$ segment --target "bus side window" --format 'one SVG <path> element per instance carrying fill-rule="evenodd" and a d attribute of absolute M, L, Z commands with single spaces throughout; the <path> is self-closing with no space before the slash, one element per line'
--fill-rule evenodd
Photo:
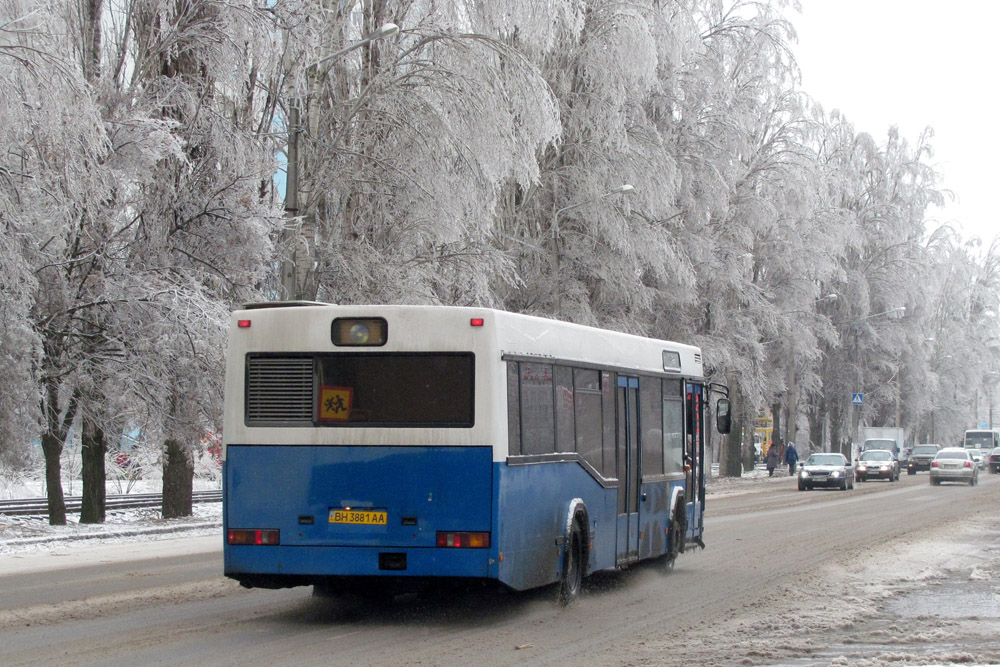
<path fill-rule="evenodd" d="M 554 389 L 555 393 L 554 402 L 555 408 L 556 452 L 575 452 L 574 402 L 573 369 L 569 367 L 556 365 L 554 369 Z"/>
<path fill-rule="evenodd" d="M 507 362 L 507 406 L 508 428 L 508 449 L 509 455 L 521 455 L 520 398 L 519 375 L 518 362 Z"/>
<path fill-rule="evenodd" d="M 668 474 L 682 472 L 683 468 L 684 442 L 684 403 L 681 391 L 681 384 L 679 380 L 664 379 L 663 384 L 663 431 L 664 435 L 663 450 L 665 466 L 664 472 Z"/>
<path fill-rule="evenodd" d="M 615 392 L 616 376 L 613 372 L 601 372 L 603 449 L 603 465 L 600 471 L 605 478 L 618 478 L 616 452 L 616 396 Z"/>
<path fill-rule="evenodd" d="M 641 469 L 644 476 L 662 475 L 664 471 L 664 460 L 662 420 L 662 396 L 660 379 L 642 376 L 639 380 L 640 384 L 640 410 L 639 419 L 641 431 L 640 439 L 641 447 Z"/>
<path fill-rule="evenodd" d="M 602 396 L 600 386 L 599 371 L 575 368 L 574 373 L 574 411 L 576 431 L 576 451 L 600 473 L 604 474 L 602 455 Z"/>
<path fill-rule="evenodd" d="M 555 451 L 555 439 L 553 393 L 553 365 L 522 362 L 520 366 L 521 422 L 522 454 L 527 455 L 549 454 Z"/>

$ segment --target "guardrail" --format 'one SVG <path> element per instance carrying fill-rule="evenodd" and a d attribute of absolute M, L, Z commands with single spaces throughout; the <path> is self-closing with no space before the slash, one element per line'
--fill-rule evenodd
<path fill-rule="evenodd" d="M 0 515 L 15 516 L 48 516 L 48 509 L 47 498 L 33 498 L 31 499 L 22 499 L 0 500 Z M 160 507 L 162 503 L 162 494 L 133 494 L 111 495 L 106 497 L 105 508 L 108 512 L 121 509 L 129 509 L 149 507 Z M 222 502 L 222 490 L 211 491 L 197 491 L 192 494 L 192 503 Z M 65 497 L 66 513 L 79 512 L 82 506 L 82 497 L 78 496 Z"/>

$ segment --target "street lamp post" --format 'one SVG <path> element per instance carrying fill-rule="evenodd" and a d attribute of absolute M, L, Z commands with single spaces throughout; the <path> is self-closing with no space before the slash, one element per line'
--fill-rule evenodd
<path fill-rule="evenodd" d="M 305 281 L 301 278 L 311 267 L 308 263 L 311 259 L 312 241 L 299 232 L 294 232 L 287 225 L 282 235 L 283 246 L 291 245 L 290 250 L 286 249 L 286 257 L 281 261 L 279 274 L 280 296 L 282 300 L 294 300 L 304 298 L 302 290 Z M 299 136 L 301 132 L 299 99 L 292 98 L 289 105 L 287 155 L 287 171 L 285 201 L 286 220 L 295 220 L 299 215 L 298 197 L 299 193 Z M 395 23 L 386 23 L 361 40 L 324 57 L 306 67 L 307 71 L 313 70 L 326 63 L 331 62 L 372 42 L 392 36 L 400 31 Z M 303 261 L 307 263 L 304 271 L 302 267 Z"/>
<path fill-rule="evenodd" d="M 600 195 L 586 200 L 557 209 L 553 215 L 551 230 L 554 248 L 554 274 L 556 285 L 556 313 L 561 312 L 561 304 L 562 290 L 560 277 L 561 273 L 561 253 L 560 244 L 561 236 L 559 226 L 559 216 L 566 212 L 595 202 L 616 195 L 627 195 L 635 192 L 635 187 L 627 183 Z"/>

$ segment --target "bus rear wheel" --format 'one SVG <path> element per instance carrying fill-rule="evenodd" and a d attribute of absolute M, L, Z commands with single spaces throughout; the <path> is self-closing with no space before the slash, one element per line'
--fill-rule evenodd
<path fill-rule="evenodd" d="M 584 541 L 578 521 L 574 521 L 570 534 L 567 538 L 563 555 L 562 572 L 559 585 L 558 598 L 559 605 L 566 606 L 578 597 L 582 585 L 584 562 Z"/>

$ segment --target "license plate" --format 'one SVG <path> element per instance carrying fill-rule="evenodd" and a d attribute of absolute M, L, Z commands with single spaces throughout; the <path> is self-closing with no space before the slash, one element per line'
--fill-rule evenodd
<path fill-rule="evenodd" d="M 329 523 L 340 524 L 371 525 L 387 525 L 387 510 L 365 510 L 343 509 L 331 509 L 329 512 Z"/>

